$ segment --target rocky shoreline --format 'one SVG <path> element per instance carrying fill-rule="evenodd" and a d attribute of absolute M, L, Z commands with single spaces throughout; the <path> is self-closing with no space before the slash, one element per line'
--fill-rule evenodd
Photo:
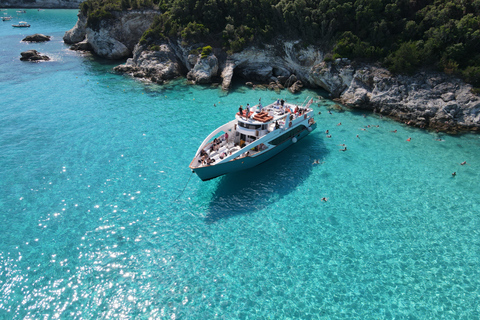
<path fill-rule="evenodd" d="M 332 98 L 349 107 L 370 110 L 413 126 L 452 133 L 480 130 L 480 97 L 472 93 L 472 87 L 459 79 L 439 72 L 425 71 L 412 76 L 392 75 L 385 69 L 375 65 L 357 64 L 345 59 L 325 62 L 325 53 L 320 48 L 301 46 L 299 41 L 286 41 L 278 38 L 260 47 L 249 47 L 240 52 L 229 55 L 220 48 L 212 48 L 206 53 L 201 53 L 204 44 L 185 46 L 180 40 L 174 41 L 167 40 L 152 46 L 141 45 L 137 42 L 159 12 L 154 10 L 117 12 L 114 20 L 102 24 L 98 32 L 85 27 L 86 18 L 80 14 L 76 26 L 65 34 L 64 39 L 66 43 L 75 44 L 75 49 L 90 50 L 102 57 L 112 59 L 128 58 L 126 62 L 114 68 L 118 72 L 159 83 L 180 77 L 185 77 L 193 84 L 221 83 L 223 89 L 228 90 L 234 77 L 262 84 L 273 90 L 288 88 L 292 92 L 298 92 L 304 87 L 321 88 L 329 92 Z"/>

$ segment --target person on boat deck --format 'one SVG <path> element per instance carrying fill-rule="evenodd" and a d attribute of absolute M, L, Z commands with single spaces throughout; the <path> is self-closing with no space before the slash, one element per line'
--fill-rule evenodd
<path fill-rule="evenodd" d="M 279 127 L 278 121 L 276 121 L 275 124 L 275 129 L 278 129 Z"/>
<path fill-rule="evenodd" d="M 284 106 L 284 102 L 286 102 L 282 99 L 280 102 L 282 107 Z"/>
<path fill-rule="evenodd" d="M 250 110 L 250 106 L 247 102 L 246 108 L 246 112 L 245 116 L 247 120 L 249 117 Z"/>
<path fill-rule="evenodd" d="M 240 105 L 239 110 L 240 116 L 242 116 L 243 110 L 242 105 Z"/>
<path fill-rule="evenodd" d="M 263 108 L 262 104 L 260 103 L 262 102 L 259 102 L 258 107 L 258 113 L 261 113 Z"/>
<path fill-rule="evenodd" d="M 202 156 L 201 159 L 198 160 L 199 163 L 204 164 L 206 163 L 207 159 L 208 156 L 206 154 Z"/>
<path fill-rule="evenodd" d="M 228 133 L 225 133 L 224 136 L 225 141 L 229 142 L 228 141 Z"/>
<path fill-rule="evenodd" d="M 299 110 L 298 106 L 296 106 L 294 112 L 296 115 L 299 111 Z"/>

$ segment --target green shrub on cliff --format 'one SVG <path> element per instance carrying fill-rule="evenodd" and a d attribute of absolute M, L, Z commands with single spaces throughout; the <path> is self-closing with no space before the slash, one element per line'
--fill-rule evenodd
<path fill-rule="evenodd" d="M 413 42 L 406 42 L 401 44 L 399 48 L 388 56 L 386 60 L 386 64 L 392 72 L 397 73 L 402 73 L 413 74 L 418 68 L 421 64 L 422 50 L 418 48 L 417 44 Z"/>
<path fill-rule="evenodd" d="M 206 46 L 202 48 L 201 57 L 201 59 L 203 59 L 207 57 L 211 54 L 212 50 L 213 50 L 211 46 Z"/>

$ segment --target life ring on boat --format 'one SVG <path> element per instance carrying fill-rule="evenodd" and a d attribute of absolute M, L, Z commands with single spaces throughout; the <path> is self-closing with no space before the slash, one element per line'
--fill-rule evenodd
<path fill-rule="evenodd" d="M 297 138 L 295 137 L 292 138 L 292 143 L 296 143 L 297 142 Z"/>
<path fill-rule="evenodd" d="M 292 121 L 289 122 L 289 127 L 292 127 Z"/>

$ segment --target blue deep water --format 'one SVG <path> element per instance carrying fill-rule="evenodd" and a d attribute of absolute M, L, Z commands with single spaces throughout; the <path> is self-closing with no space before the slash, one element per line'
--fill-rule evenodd
<path fill-rule="evenodd" d="M 0 22 L 0 319 L 478 319 L 480 315 L 480 135 L 449 136 L 417 129 L 362 111 L 327 112 L 334 102 L 324 99 L 314 105 L 318 130 L 269 161 L 253 169 L 203 182 L 187 168 L 200 143 L 212 130 L 233 118 L 239 104 L 255 104 L 261 97 L 264 104 L 280 97 L 299 104 L 308 96 L 318 97 L 325 92 L 306 90 L 297 95 L 258 90 L 236 85 L 228 94 L 215 87 L 189 86 L 181 79 L 162 86 L 144 83 L 111 71 L 120 61 L 104 61 L 87 54 L 70 51 L 62 39 L 64 32 L 75 25 L 77 10 L 29 10 L 20 16 L 11 8 L 12 22 Z M 52 61 L 40 63 L 20 62 L 20 52 L 33 48 L 51 57 Z M 22 37 L 39 32 L 53 37 L 49 43 L 30 44 L 21 42 Z M 30 29 L 16 29 L 10 25 L 21 20 L 31 23 Z"/>

